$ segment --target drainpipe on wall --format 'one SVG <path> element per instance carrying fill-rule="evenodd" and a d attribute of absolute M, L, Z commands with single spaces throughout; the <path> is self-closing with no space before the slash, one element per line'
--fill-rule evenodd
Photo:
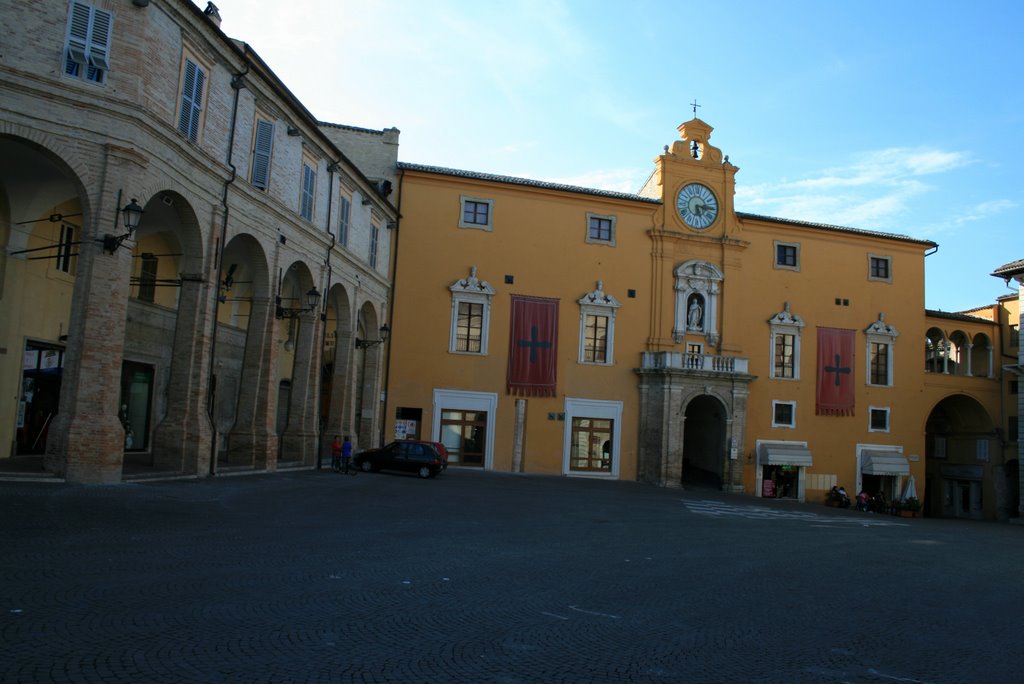
<path fill-rule="evenodd" d="M 380 418 L 380 446 L 386 444 L 385 436 L 390 394 L 389 382 L 390 378 L 391 342 L 394 338 L 394 317 L 395 297 L 397 278 L 397 264 L 399 241 L 399 229 L 401 214 L 402 192 L 401 192 L 404 175 L 404 170 L 400 170 L 398 180 L 398 204 L 396 208 L 396 216 L 393 229 L 393 243 L 391 251 L 391 290 L 388 305 L 388 324 L 392 327 L 385 348 L 384 376 L 382 380 L 384 391 L 383 414 Z"/>
<path fill-rule="evenodd" d="M 229 214 L 228 197 L 229 188 L 237 178 L 237 169 L 232 162 L 240 91 L 246 87 L 242 79 L 249 71 L 249 65 L 246 61 L 244 71 L 232 76 L 231 84 L 234 94 L 226 162 L 231 171 L 229 178 L 224 182 L 222 190 L 222 225 L 216 257 L 216 269 L 217 273 L 214 293 L 213 331 L 211 336 L 208 381 L 207 412 L 212 429 L 209 475 L 213 476 L 217 475 L 218 434 L 215 417 L 215 384 L 216 379 L 215 366 L 216 343 L 220 304 L 220 288 L 223 277 L 223 259 Z"/>
<path fill-rule="evenodd" d="M 325 263 L 327 271 L 327 280 L 324 288 L 322 302 L 322 309 L 320 314 L 322 325 L 320 345 L 320 361 L 319 368 L 320 378 L 318 383 L 317 399 L 315 410 L 319 413 L 321 409 L 323 396 L 323 382 L 324 354 L 326 341 L 327 327 L 326 328 L 328 301 L 333 273 L 331 262 L 331 255 L 337 240 L 331 228 L 331 214 L 333 199 L 333 179 L 335 171 L 339 168 L 339 162 L 333 162 L 328 165 L 329 177 L 329 189 L 326 222 L 326 228 L 331 237 L 331 243 L 327 250 Z M 316 451 L 316 469 L 321 470 L 323 432 L 326 425 L 325 420 L 322 425 L 318 414 L 318 427 Z"/>

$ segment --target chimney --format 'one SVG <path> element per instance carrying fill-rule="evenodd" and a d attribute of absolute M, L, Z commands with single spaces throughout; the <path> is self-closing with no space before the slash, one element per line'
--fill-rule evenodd
<path fill-rule="evenodd" d="M 219 28 L 221 24 L 221 17 L 218 9 L 212 1 L 207 4 L 205 11 L 204 9 L 204 14 L 209 17 L 212 22 Z"/>

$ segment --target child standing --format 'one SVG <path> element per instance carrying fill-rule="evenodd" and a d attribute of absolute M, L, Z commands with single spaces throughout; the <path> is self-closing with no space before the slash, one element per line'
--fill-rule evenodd
<path fill-rule="evenodd" d="M 341 459 L 343 451 L 343 447 L 339 436 L 336 435 L 331 445 L 331 453 L 332 457 L 331 466 L 333 471 L 339 471 L 341 467 Z"/>

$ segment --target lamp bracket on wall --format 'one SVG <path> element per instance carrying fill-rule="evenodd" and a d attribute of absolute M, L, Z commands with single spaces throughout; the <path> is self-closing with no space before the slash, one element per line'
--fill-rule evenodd
<path fill-rule="evenodd" d="M 366 349 L 385 343 L 390 333 L 390 328 L 386 322 L 379 329 L 380 338 L 375 340 L 364 340 L 357 337 L 355 341 L 355 347 L 358 349 Z"/>
<path fill-rule="evenodd" d="M 298 318 L 303 314 L 312 311 L 316 309 L 320 299 L 321 293 L 313 286 L 306 294 L 306 298 L 308 306 L 304 308 L 285 307 L 282 303 L 282 299 L 279 294 L 276 298 L 276 316 L 278 319 L 293 318 Z"/>

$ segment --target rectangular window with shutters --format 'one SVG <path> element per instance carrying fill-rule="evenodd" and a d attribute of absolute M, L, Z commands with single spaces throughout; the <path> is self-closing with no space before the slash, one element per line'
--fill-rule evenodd
<path fill-rule="evenodd" d="M 369 263 L 371 267 L 376 268 L 377 266 L 380 229 L 380 225 L 374 222 L 371 227 L 371 239 L 369 253 Z"/>
<path fill-rule="evenodd" d="M 70 9 L 64 54 L 64 71 L 65 75 L 97 83 L 104 83 L 109 69 L 109 53 L 112 34 L 112 13 L 75 0 L 70 3 Z"/>
<path fill-rule="evenodd" d="M 342 195 L 340 199 L 339 216 L 338 242 L 343 246 L 348 246 L 348 241 L 349 231 L 351 216 L 351 201 L 348 196 Z"/>
<path fill-rule="evenodd" d="M 72 273 L 72 258 L 77 254 L 75 251 L 75 226 L 66 223 L 61 225 L 60 236 L 56 264 L 57 270 L 66 273 Z"/>
<path fill-rule="evenodd" d="M 155 292 L 158 270 L 158 258 L 150 254 L 143 254 L 141 261 L 141 267 L 139 281 L 138 300 L 151 303 L 155 301 Z"/>
<path fill-rule="evenodd" d="M 181 94 L 177 127 L 179 132 L 195 143 L 199 141 L 202 125 L 203 104 L 206 76 L 206 70 L 190 57 L 186 56 L 183 62 L 181 78 Z"/>
<path fill-rule="evenodd" d="M 268 189 L 271 158 L 273 145 L 274 125 L 271 121 L 257 117 L 254 129 L 253 154 L 251 180 L 253 186 L 264 190 Z"/>
<path fill-rule="evenodd" d="M 316 177 L 315 164 L 311 159 L 304 158 L 302 168 L 302 188 L 300 200 L 300 214 L 304 218 L 312 222 L 314 213 L 314 204 L 316 184 Z"/>

